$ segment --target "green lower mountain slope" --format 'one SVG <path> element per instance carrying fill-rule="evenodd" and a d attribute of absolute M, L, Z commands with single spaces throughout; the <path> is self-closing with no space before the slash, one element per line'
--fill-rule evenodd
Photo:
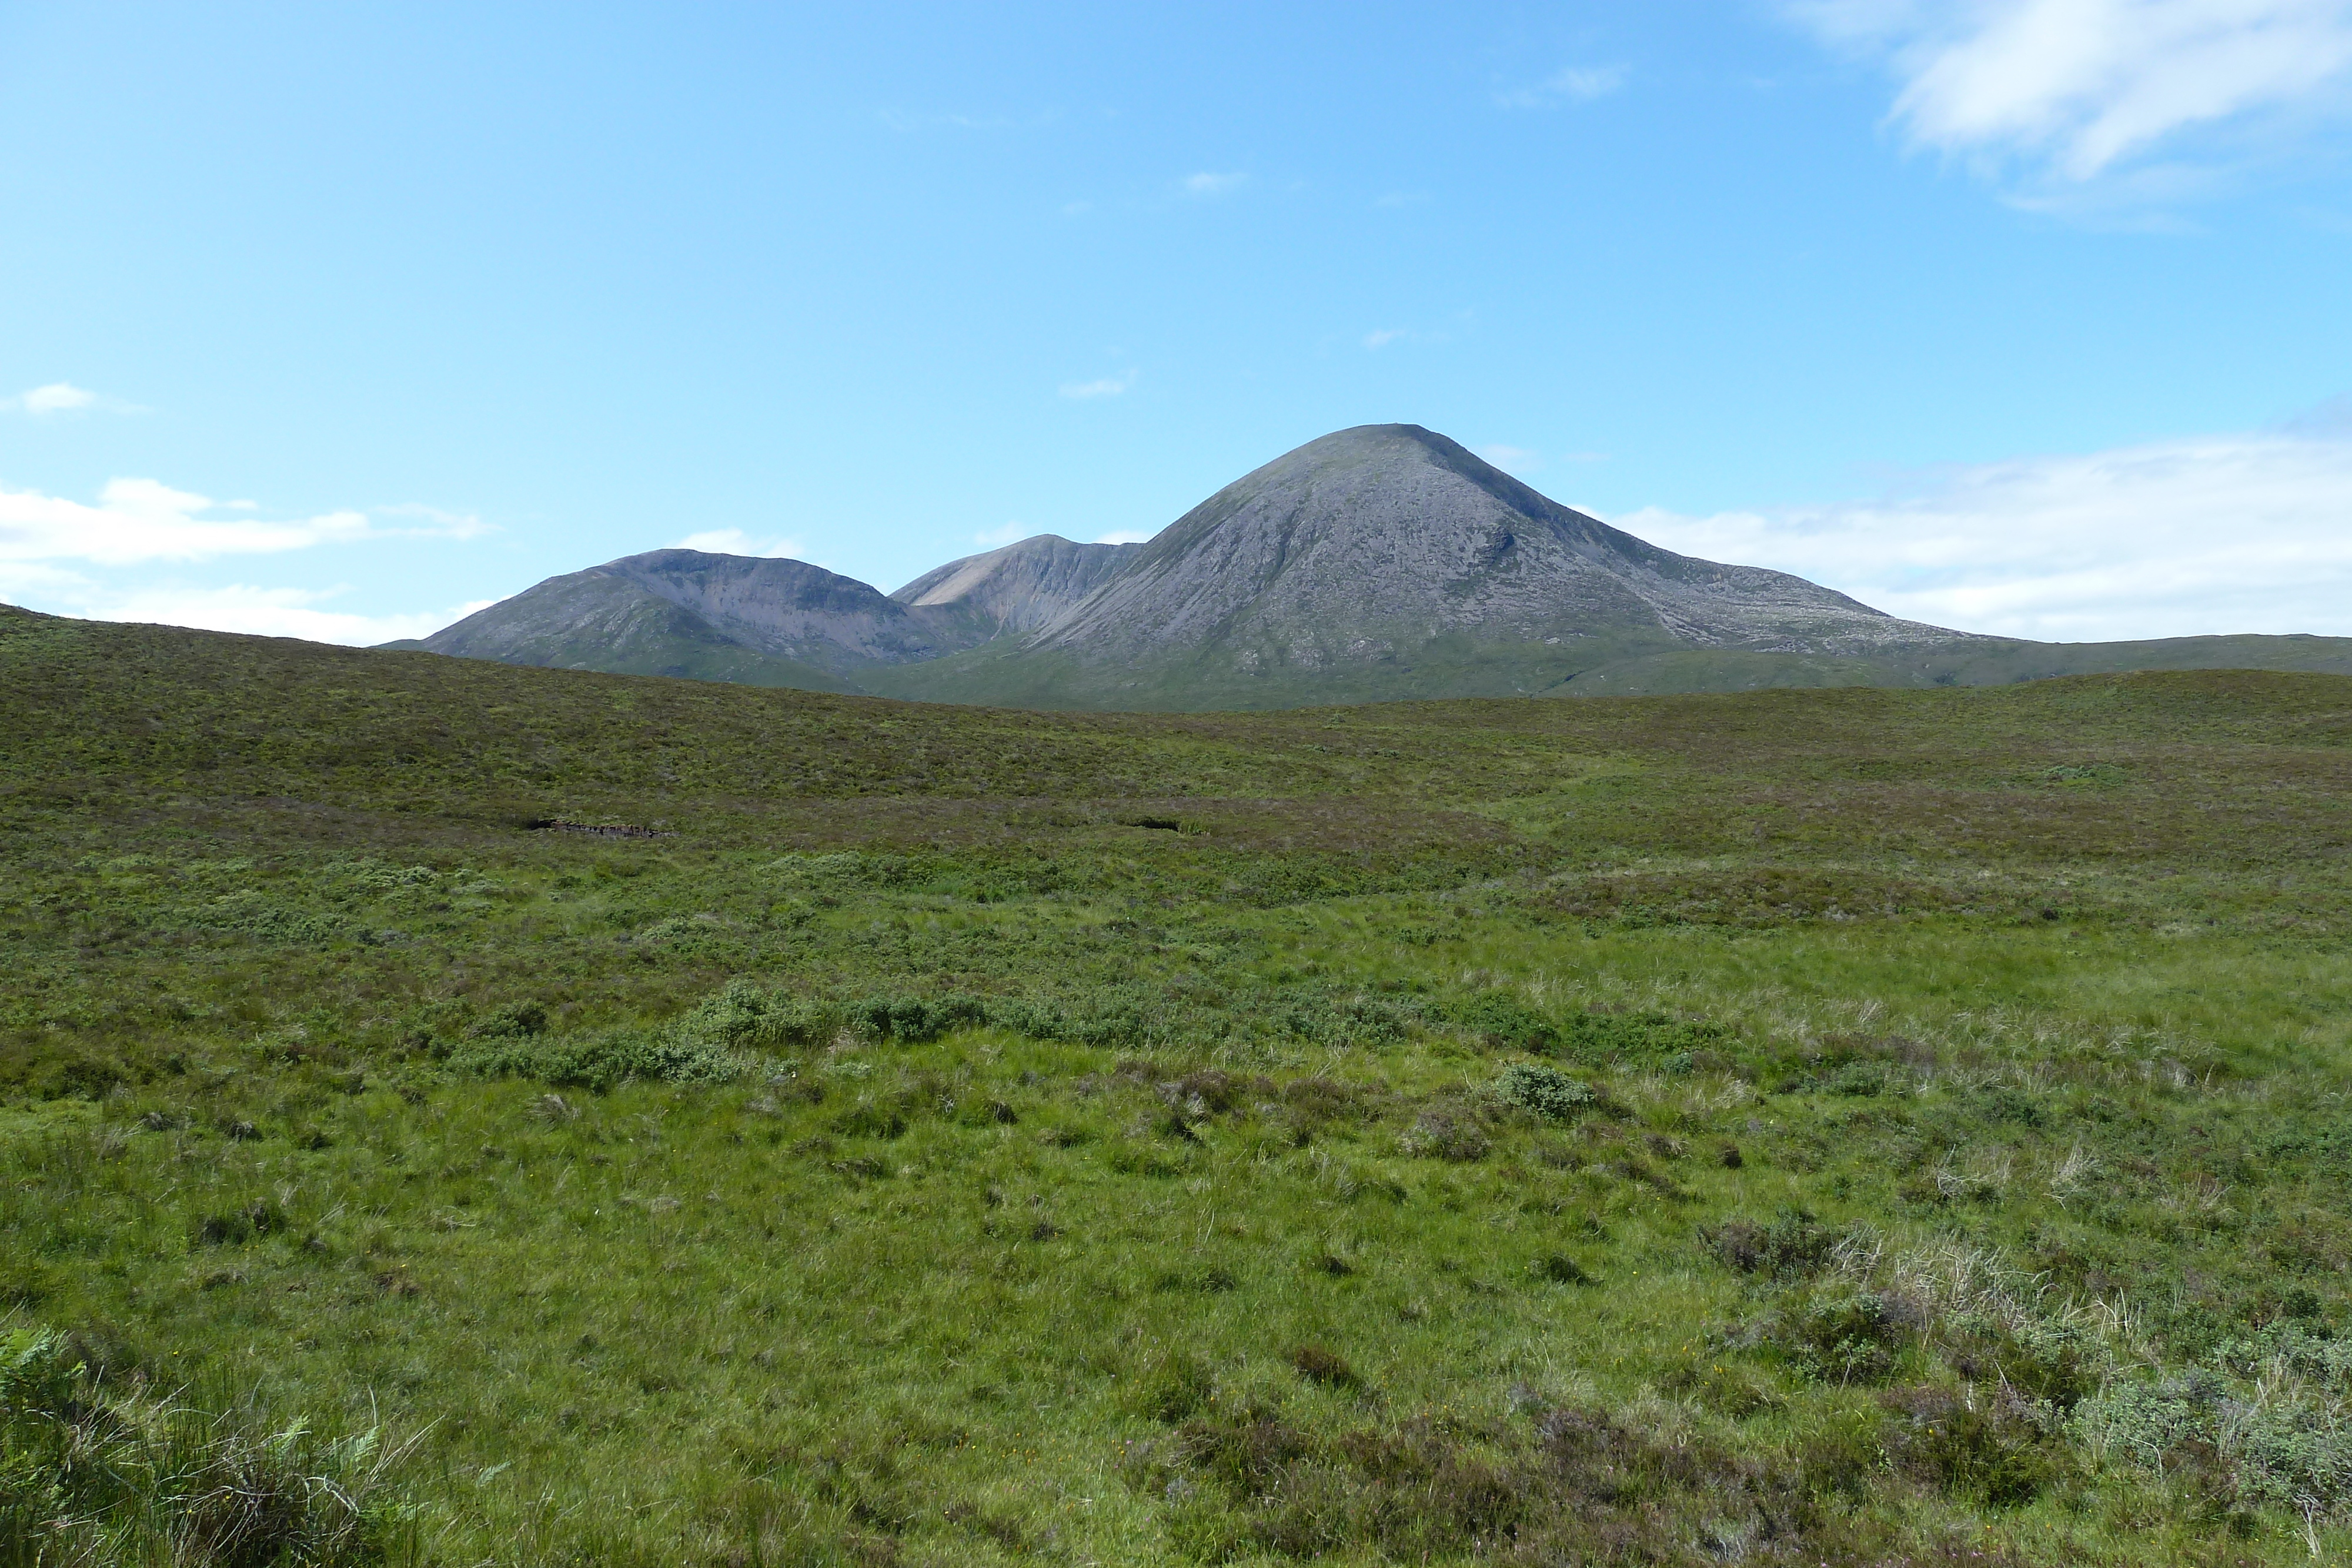
<path fill-rule="evenodd" d="M 2309 1563 L 2352 1551 L 2352 678 L 2240 671 L 2095 675 L 1981 688 L 1792 690 L 1559 703 L 1480 700 L 1245 715 L 1043 714 L 620 676 L 0 614 L 0 1561 L 215 1563 Z"/>
<path fill-rule="evenodd" d="M 1454 633 L 1405 648 L 1375 663 L 1298 665 L 1273 648 L 1236 652 L 1220 643 L 1192 653 L 1138 662 L 1092 661 L 1065 650 L 996 642 L 940 659 L 862 671 L 859 684 L 869 692 L 919 700 L 1084 711 L 1259 711 L 1351 703 L 1495 696 L 1643 695 L 1845 686 L 1914 688 L 2001 685 L 2064 675 L 2149 670 L 2251 669 L 2352 674 L 2352 638 L 2243 635 L 2089 643 L 2049 643 L 1988 639 L 1871 654 L 1787 653 L 1733 648 L 1695 648 L 1657 634 L 1562 639 L 1550 643 L 1496 643 Z"/>
<path fill-rule="evenodd" d="M 1540 694 L 1547 695 L 1620 695 L 1857 685 L 1905 688 L 1993 685 L 2082 674 L 2197 670 L 2247 670 L 2352 674 L 2352 638 L 2251 634 L 2084 643 L 1981 641 L 1960 649 L 1869 659 L 1684 649 L 1601 663 Z"/>

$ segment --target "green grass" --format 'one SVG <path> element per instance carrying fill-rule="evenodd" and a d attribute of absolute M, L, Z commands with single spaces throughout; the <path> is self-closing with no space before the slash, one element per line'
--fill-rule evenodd
<path fill-rule="evenodd" d="M 0 1553 L 16 1561 L 579 1563 L 2304 1562 L 2352 1548 L 2352 1204 L 2351 679 L 2231 673 L 2102 676 L 1979 690 L 1773 692 L 1575 703 L 1467 702 L 1250 716 L 1037 715 L 613 677 L 14 616 L 0 621 L 0 1334 L 49 1348 L 0 1392 Z M 221 1475 L 283 1505 L 279 1534 L 205 1535 Z M 531 822 L 631 823 L 665 836 L 605 839 Z M 109 1492 L 69 1458 L 113 1444 Z"/>

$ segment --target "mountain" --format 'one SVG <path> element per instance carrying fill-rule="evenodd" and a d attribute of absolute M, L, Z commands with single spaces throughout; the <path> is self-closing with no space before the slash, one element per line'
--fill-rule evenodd
<path fill-rule="evenodd" d="M 961 610 L 975 623 L 988 626 L 990 635 L 1034 632 L 1052 623 L 1114 577 L 1145 546 L 1139 544 L 1079 544 L 1051 535 L 1039 535 L 996 550 L 955 560 L 927 573 L 892 593 L 891 599 L 916 610 Z"/>
<path fill-rule="evenodd" d="M 889 594 L 805 563 L 662 549 L 551 580 L 407 647 L 499 661 L 1021 707 L 1179 709 L 1262 708 L 1441 696 L 1646 694 L 1779 686 L 1982 685 L 2097 671 L 2234 667 L 2352 672 L 2352 639 L 2259 637 L 2197 638 L 2128 643 L 2051 644 L 1990 637 L 1897 619 L 1800 577 L 1676 555 L 1551 500 L 1442 435 L 1412 424 L 1346 429 L 1301 446 L 1225 486 L 1145 544 L 1078 544 L 1047 534 L 943 565 Z"/>
<path fill-rule="evenodd" d="M 1052 536 L 1042 536 L 950 563 L 888 596 L 862 582 L 795 560 L 730 556 L 678 549 L 648 552 L 549 580 L 421 639 L 384 645 L 521 664 L 677 676 L 840 692 L 858 691 L 857 674 L 893 665 L 928 662 L 1004 634 L 1024 633 L 1057 618 L 1106 580 L 1137 546 L 1080 545 Z"/>
<path fill-rule="evenodd" d="M 1895 643 L 1965 641 L 1966 634 L 1895 620 L 1838 593 L 1787 574 L 1678 557 L 1550 500 L 1444 436 L 1411 424 L 1348 429 L 1302 446 L 1218 492 L 1142 548 L 1114 583 L 1043 630 L 1035 644 L 1096 657 L 1153 658 L 1221 641 L 1237 646 L 1244 668 L 1287 662 L 1308 669 L 1394 657 L 1399 647 L 1463 631 L 1496 642 L 1640 633 L 1705 646 L 1752 646 L 1782 652 L 1874 650 Z"/>
<path fill-rule="evenodd" d="M 628 557 L 576 573 L 552 578 L 405 647 L 512 664 L 676 675 L 845 692 L 859 689 L 845 673 L 876 664 L 934 659 L 977 641 L 911 611 L 866 584 L 800 561 L 666 549 Z"/>
<path fill-rule="evenodd" d="M 1413 425 L 1375 425 L 1338 432 L 1295 450 L 1219 491 L 1128 558 L 1100 588 L 1016 644 L 994 643 L 939 665 L 882 674 L 868 688 L 903 695 L 1048 705 L 1249 706 L 1446 695 L 1505 695 L 1549 689 L 1607 663 L 1686 652 L 1808 656 L 1838 666 L 1890 653 L 1958 649 L 1985 639 L 1892 617 L 1790 575 L 1680 557 L 1555 503 L 1442 435 Z"/>

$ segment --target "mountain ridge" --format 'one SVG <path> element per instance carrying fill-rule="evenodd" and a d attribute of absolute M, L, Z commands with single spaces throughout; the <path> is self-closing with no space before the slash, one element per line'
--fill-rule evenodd
<path fill-rule="evenodd" d="M 1108 580 L 1144 546 L 1139 544 L 1078 543 L 1044 533 L 991 551 L 954 560 L 922 575 L 888 596 L 914 610 L 955 608 L 991 622 L 998 632 L 1032 632 L 1049 624 Z"/>
<path fill-rule="evenodd" d="M 1270 639 L 1311 662 L 1343 656 L 1317 625 L 1334 600 L 1360 602 L 1355 644 L 1372 630 L 1411 637 L 1483 624 L 1525 639 L 1643 630 L 1707 646 L 1768 643 L 1778 652 L 1836 652 L 1893 641 L 1965 641 L 1970 634 L 1896 620 L 1837 592 L 1786 574 L 1681 557 L 1552 501 L 1444 436 L 1416 425 L 1376 425 L 1341 431 L 1299 447 L 1223 488 L 1147 543 L 1114 580 L 1040 634 L 1035 645 L 1130 656 L 1154 646 L 1197 643 L 1203 630 L 1255 622 Z"/>
<path fill-rule="evenodd" d="M 1790 573 L 1681 556 L 1560 504 L 1425 426 L 1355 426 L 1311 441 L 1234 480 L 1142 544 L 1078 543 L 1047 533 L 942 564 L 890 593 L 803 562 L 663 549 L 550 580 L 403 648 L 532 664 L 995 706 L 1075 708 L 1266 708 L 1421 697 L 1657 693 L 1769 686 L 1979 685 L 2120 668 L 2249 667 L 2352 671 L 2352 640 L 2231 637 L 2122 643 L 2038 644 L 1906 621 Z"/>

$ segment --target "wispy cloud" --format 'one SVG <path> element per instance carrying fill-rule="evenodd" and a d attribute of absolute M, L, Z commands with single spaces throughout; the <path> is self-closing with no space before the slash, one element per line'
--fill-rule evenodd
<path fill-rule="evenodd" d="M 973 537 L 973 542 L 990 548 L 998 548 L 1014 543 L 1031 536 L 1027 526 L 1017 521 L 1009 521 L 1000 528 L 977 533 Z"/>
<path fill-rule="evenodd" d="M 163 624 L 362 646 L 406 638 L 420 638 L 494 602 L 487 599 L 434 612 L 370 615 L 320 607 L 352 591 L 347 585 L 320 590 L 233 585 L 215 588 L 149 587 L 116 596 L 100 596 L 80 607 L 92 619 Z"/>
<path fill-rule="evenodd" d="M 2101 640 L 2248 632 L 2352 633 L 2352 435 L 2276 432 L 2172 442 L 2080 455 L 2030 458 L 1930 473 L 1888 498 L 1696 517 L 1652 508 L 1612 519 L 1633 533 L 1681 552 L 1794 571 L 1899 615 L 1962 629 L 2046 640 Z"/>
<path fill-rule="evenodd" d="M 13 396 L 0 399 L 0 411 L 17 413 L 36 417 L 97 412 L 121 413 L 145 413 L 137 405 L 60 381 L 30 389 Z"/>
<path fill-rule="evenodd" d="M 1220 196 L 1238 189 L 1248 181 L 1247 172 L 1200 172 L 1187 176 L 1180 183 L 1187 195 L 1203 198 Z"/>
<path fill-rule="evenodd" d="M 1619 90 L 1630 77 L 1630 68 L 1622 63 L 1599 66 L 1572 66 L 1565 68 L 1538 84 L 1496 91 L 1494 100 L 1502 108 L 1520 110 L 1538 110 L 1573 102 L 1591 101 Z"/>
<path fill-rule="evenodd" d="M 371 538 L 403 536 L 467 537 L 485 530 L 478 518 L 416 507 L 385 508 L 385 516 L 422 517 L 417 525 L 384 527 L 361 510 L 341 510 L 303 518 L 273 520 L 245 514 L 256 509 L 251 503 L 222 503 L 144 478 L 116 478 L 104 485 L 96 506 L 33 492 L 0 491 L 0 561 L 79 560 L 110 567 L 156 561 L 191 562 L 226 556 L 270 554 Z"/>
<path fill-rule="evenodd" d="M 2186 146 L 2192 131 L 2226 126 L 2278 140 L 2352 106 L 2352 0 L 1978 0 L 1939 5 L 1927 0 L 1787 0 L 1788 14 L 1825 41 L 1882 62 L 1900 83 L 1890 117 L 1916 144 L 1976 159 L 1990 169 L 2023 169 L 2046 204 L 2068 187 L 2129 177 L 2151 187 L 2137 193 L 2155 199 L 2195 194 L 2200 168 L 2243 155 L 2243 149 Z M 2125 169 L 2161 149 L 2171 156 L 2173 167 Z"/>
<path fill-rule="evenodd" d="M 146 622 L 349 643 L 368 643 L 425 633 L 480 606 L 406 614 L 368 615 L 328 606 L 352 589 L 195 584 L 139 577 L 140 570 L 189 566 L 217 559 L 264 557 L 362 541 L 470 538 L 490 530 L 475 516 L 415 504 L 330 512 L 306 517 L 271 518 L 252 500 L 221 502 L 145 478 L 115 478 L 103 486 L 94 505 L 28 491 L 0 491 L 0 599 L 92 619 Z"/>
<path fill-rule="evenodd" d="M 1093 543 L 1116 545 L 1146 542 L 1155 536 L 1152 532 L 1134 530 L 1117 530 L 1099 536 Z"/>
<path fill-rule="evenodd" d="M 799 558 L 804 550 L 803 543 L 796 538 L 779 536 L 762 539 L 755 538 L 739 527 L 692 533 L 675 542 L 673 547 L 709 553 L 765 558 Z"/>
<path fill-rule="evenodd" d="M 1079 382 L 1065 382 L 1058 388 L 1059 395 L 1068 399 L 1087 400 L 1121 395 L 1134 385 L 1138 378 L 1137 371 L 1129 370 L 1118 375 Z"/>

